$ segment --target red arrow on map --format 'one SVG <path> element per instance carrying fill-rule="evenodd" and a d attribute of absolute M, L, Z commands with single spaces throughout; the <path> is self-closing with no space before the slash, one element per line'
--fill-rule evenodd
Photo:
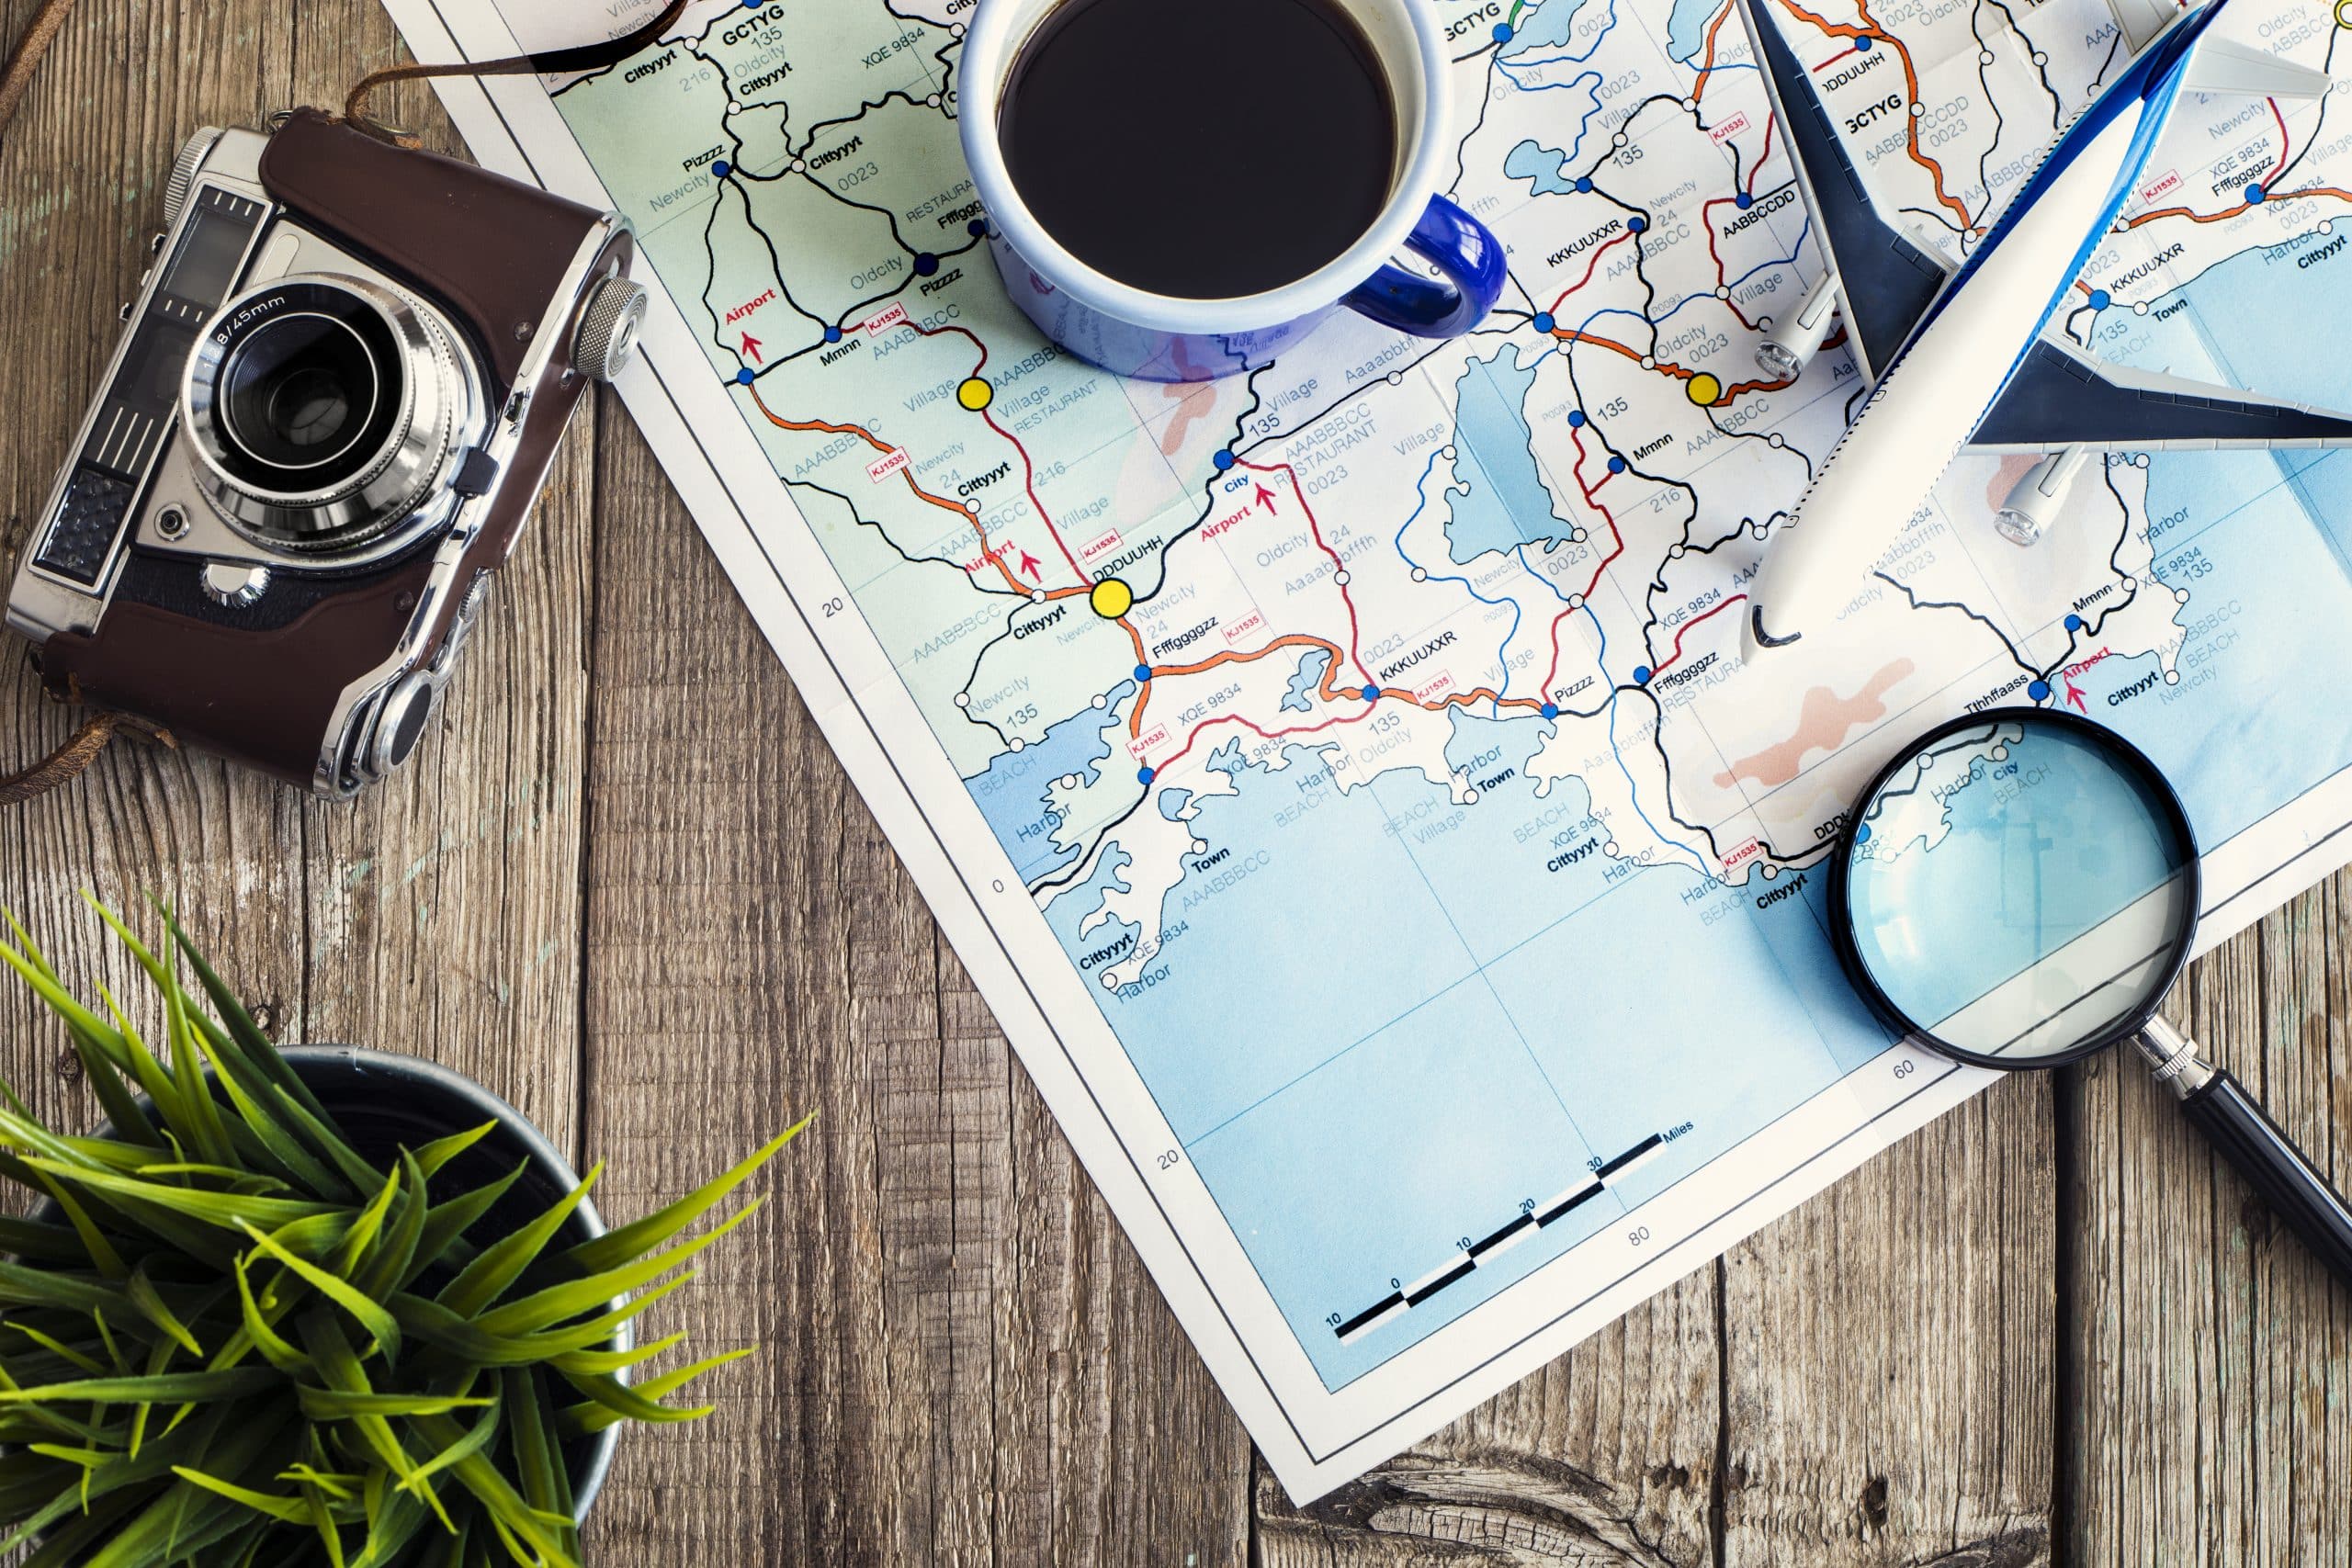
<path fill-rule="evenodd" d="M 1023 573 L 1033 581 L 1041 581 L 1041 565 L 1035 558 L 1023 549 L 1021 553 L 1021 558 Z"/>
<path fill-rule="evenodd" d="M 760 340 L 755 339 L 747 331 L 743 333 L 741 352 L 756 363 L 763 362 Z"/>
<path fill-rule="evenodd" d="M 1277 511 L 1274 505 L 1276 495 L 1261 483 L 1256 486 L 1255 504 L 1264 506 L 1271 513 Z"/>
<path fill-rule="evenodd" d="M 2080 711 L 2087 713 L 2084 692 L 2075 684 L 2070 675 L 2064 677 L 2064 698 Z"/>

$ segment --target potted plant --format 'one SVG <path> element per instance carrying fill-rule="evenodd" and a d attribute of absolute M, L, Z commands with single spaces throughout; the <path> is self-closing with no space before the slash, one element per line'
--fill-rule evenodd
<path fill-rule="evenodd" d="M 161 998 L 160 1054 L 102 987 L 103 1015 L 75 999 L 14 919 L 0 955 L 62 1021 L 108 1121 L 85 1138 L 55 1134 L 0 1083 L 0 1178 L 28 1189 L 40 1205 L 31 1217 L 0 1220 L 0 1554 L 32 1544 L 26 1568 L 147 1565 L 578 1565 L 580 1520 L 600 1485 L 620 1423 L 684 1421 L 708 1412 L 662 1401 L 703 1373 L 751 1352 L 739 1349 L 631 1382 L 630 1372 L 685 1337 L 634 1344 L 633 1320 L 684 1280 L 681 1265 L 757 1209 L 757 1198 L 691 1239 L 678 1239 L 777 1153 L 797 1125 L 697 1191 L 632 1224 L 606 1231 L 588 1200 L 601 1166 L 582 1181 L 513 1108 L 453 1074 L 413 1059 L 350 1050 L 278 1050 L 167 915 L 160 956 L 100 908 Z M 203 995 L 180 985 L 182 957 Z"/>

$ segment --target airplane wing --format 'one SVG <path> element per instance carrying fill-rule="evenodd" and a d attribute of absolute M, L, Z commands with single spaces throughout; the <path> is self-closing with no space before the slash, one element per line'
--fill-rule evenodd
<path fill-rule="evenodd" d="M 2039 454 L 2073 446 L 2130 450 L 2309 447 L 2352 444 L 2352 417 L 2300 402 L 2273 399 L 2163 373 L 2106 365 L 2046 334 L 2033 346 L 1970 441 L 1972 450 Z"/>
<path fill-rule="evenodd" d="M 1863 378 L 1871 383 L 1908 336 L 1954 270 L 1882 217 L 1838 135 L 1827 107 L 1776 22 L 1757 11 L 1774 0 L 1736 0 L 1755 49 L 1769 96 L 1790 148 L 1800 194 L 1815 221 L 1816 234 L 1835 276 L 1838 305 Z"/>
<path fill-rule="evenodd" d="M 1862 376 L 1873 385 L 1956 271 L 1966 244 L 1985 233 L 2064 128 L 2056 114 L 2041 145 L 2003 141 L 2002 170 L 1992 174 L 1992 187 L 1967 194 L 1979 206 L 1973 213 L 1939 181 L 1936 211 L 1904 210 L 1877 162 L 1860 168 L 1838 123 L 1841 115 L 1855 136 L 1881 137 L 1902 122 L 1904 77 L 1917 73 L 1920 92 L 1991 91 L 1990 76 L 1976 79 L 1978 44 L 1989 73 L 1996 47 L 2020 58 L 2029 46 L 2009 39 L 1967 34 L 1968 59 L 1953 58 L 1951 38 L 1924 35 L 1906 21 L 1891 33 L 1873 22 L 1873 37 L 1820 19 L 1783 0 L 1736 0 L 1775 113 L 1787 139 L 1797 184 L 1832 274 L 1836 299 Z M 2325 92 L 2327 74 L 2285 62 L 2250 45 L 2208 37 L 2190 62 L 2187 91 L 2304 99 Z M 2106 0 L 2123 44 L 2109 71 L 2135 56 L 2185 12 L 2179 0 Z M 1840 51 L 1810 64 L 1797 51 L 1838 46 Z M 1911 163 L 1923 164 L 1914 129 Z M 2014 58 L 2006 69 L 2027 70 Z"/>
<path fill-rule="evenodd" d="M 2027 352 L 1968 444 L 1976 450 L 2043 453 L 2076 448 L 2150 450 L 2335 446 L 2352 445 L 2352 413 L 2233 384 L 2174 373 L 2185 367 L 2335 400 L 2341 379 L 2332 367 L 2280 357 L 2275 339 L 2230 352 L 2228 317 L 2208 323 L 2198 312 L 2212 290 L 2266 297 L 2275 276 L 2298 278 L 2346 251 L 2321 220 L 2328 197 L 2352 173 L 2352 157 L 2319 141 L 2329 74 L 2209 31 L 2186 66 L 2183 93 L 2212 96 L 2192 109 L 2180 107 L 2130 178 L 2141 186 L 2136 215 L 2120 223 L 2069 300 Z M 2132 343 L 2146 331 L 2100 333 L 2097 322 L 2127 305 L 2149 326 L 2187 310 L 2199 347 L 2153 350 Z M 2266 227 L 2255 210 L 2276 196 L 2281 209 L 2301 196 L 2309 205 L 2301 215 Z M 2212 219 L 2234 211 L 2251 227 L 2233 240 Z M 2220 134 L 2240 122 L 2251 125 L 2255 163 L 2245 163 L 2248 134 Z M 2113 362 L 2091 351 L 2119 342 L 2131 363 Z M 2222 266 L 2227 281 L 2199 287 L 2195 280 Z M 2171 0 L 2129 0 L 2147 7 L 2168 7 Z"/>

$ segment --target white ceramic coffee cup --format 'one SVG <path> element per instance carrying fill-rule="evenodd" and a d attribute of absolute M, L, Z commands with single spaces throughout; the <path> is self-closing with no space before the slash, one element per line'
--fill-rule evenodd
<path fill-rule="evenodd" d="M 1007 168 L 998 130 L 1002 94 L 1021 50 L 1044 20 L 1069 0 L 979 0 L 965 37 L 958 104 L 962 138 L 1003 281 L 1015 303 L 1056 343 L 1119 374 L 1161 380 L 1199 380 L 1261 367 L 1342 304 L 1408 333 L 1434 337 L 1453 336 L 1477 326 L 1503 290 L 1506 265 L 1503 246 L 1485 226 L 1442 194 L 1454 140 L 1447 53 L 1433 6 L 1412 0 L 1331 0 L 1359 25 L 1385 72 L 1396 114 L 1400 154 L 1388 201 L 1366 234 L 1329 264 L 1283 288 L 1233 299 L 1187 299 L 1134 288 L 1091 267 L 1054 239 L 1025 204 Z M 1396 265 L 1390 259 L 1407 249 L 1434 264 L 1439 280 Z"/>

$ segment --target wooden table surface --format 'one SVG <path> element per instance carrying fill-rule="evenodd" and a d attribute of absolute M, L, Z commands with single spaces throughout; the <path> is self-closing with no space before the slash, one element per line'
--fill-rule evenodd
<path fill-rule="evenodd" d="M 720 1378 L 721 1413 L 695 1427 L 629 1435 L 591 1532 L 592 1562 L 658 1568 L 807 1563 L 1210 1564 L 2328 1563 L 2352 1562 L 2352 1295 L 2330 1283 L 2127 1060 L 2006 1081 L 1373 1476 L 1303 1510 L 1281 1496 L 616 400 L 584 412 L 455 685 L 444 725 L 397 780 L 356 805 L 319 805 L 201 758 L 125 745 L 79 784 L 0 820 L 0 897 L 72 976 L 128 980 L 77 895 L 164 896 L 287 1041 L 351 1042 L 427 1054 L 477 1077 L 610 1171 L 599 1199 L 625 1218 L 678 1194 L 805 1111 L 820 1118 L 775 1169 L 771 1203 L 654 1322 L 763 1352 Z M 396 48 L 374 0 L 83 0 L 0 155 L 0 506 L 11 560 L 116 339 L 179 140 L 200 123 L 252 124 L 277 107 L 326 102 Z M 2338 877 L 2196 967 L 2177 1008 L 2341 1184 L 2352 1172 L 2352 880 Z M 0 1072 L 53 1118 L 89 1117 L 62 1036 L 13 989 L 0 1007 Z M 0 762 L 31 758 L 68 730 L 9 648 L 0 685 Z M 413 88 L 397 107 L 451 147 L 447 121 Z M 33 0 L 0 0 L 0 34 L 14 37 Z"/>

